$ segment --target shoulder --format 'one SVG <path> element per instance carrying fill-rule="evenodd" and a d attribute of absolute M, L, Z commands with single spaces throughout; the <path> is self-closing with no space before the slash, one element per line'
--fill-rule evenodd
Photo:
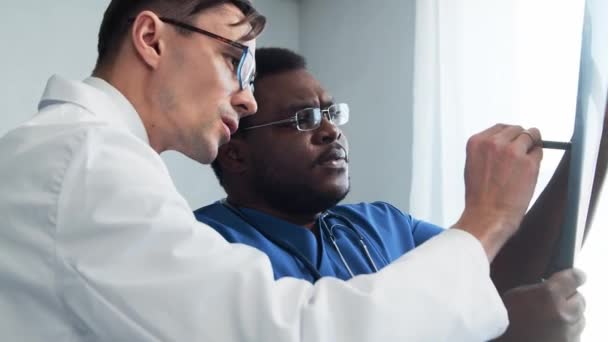
<path fill-rule="evenodd" d="M 227 241 L 234 243 L 246 243 L 251 244 L 259 240 L 260 234 L 252 227 L 240 217 L 223 205 L 221 201 L 216 201 L 216 202 L 198 209 L 194 211 L 194 216 L 198 221 L 206 224 L 222 235 Z"/>
<path fill-rule="evenodd" d="M 444 229 L 438 226 L 428 222 L 414 218 L 409 214 L 403 212 L 394 206 L 387 202 L 377 201 L 378 202 L 352 204 L 336 206 L 331 210 L 339 214 L 343 215 L 365 227 L 367 231 L 373 231 L 384 236 L 407 236 L 412 238 L 417 245 L 444 231 Z"/>
<path fill-rule="evenodd" d="M 82 161 L 77 157 L 86 157 L 86 162 L 95 164 L 104 160 L 122 159 L 127 160 L 135 155 L 145 156 L 147 161 L 155 162 L 158 167 L 162 161 L 156 152 L 150 147 L 148 143 L 137 137 L 126 128 L 100 118 L 82 107 L 72 103 L 58 103 L 46 106 L 30 120 L 7 133 L 1 140 L 0 147 L 11 147 L 15 149 L 11 158 L 29 155 L 36 156 L 41 159 L 33 165 L 44 165 L 47 159 L 60 160 L 65 163 L 72 163 Z"/>
<path fill-rule="evenodd" d="M 10 131 L 0 139 L 0 169 L 11 173 L 10 178 L 16 181 L 21 180 L 31 185 L 32 189 L 55 193 L 60 191 L 75 177 L 81 177 L 88 185 L 94 179 L 99 183 L 110 183 L 110 179 L 121 177 L 144 178 L 150 173 L 148 169 L 163 170 L 164 166 L 159 156 L 145 143 L 127 131 L 115 128 L 106 123 L 97 121 L 88 121 L 89 114 L 84 115 L 82 120 L 77 120 L 82 111 L 73 105 L 58 105 L 52 110 L 47 110 L 38 117 Z M 51 120 L 47 115 L 72 116 L 74 120 Z M 100 175 L 108 178 L 94 178 L 94 173 L 103 170 Z"/>
<path fill-rule="evenodd" d="M 194 214 L 197 220 L 207 224 L 214 228 L 220 226 L 224 226 L 221 222 L 225 221 L 226 218 L 231 216 L 230 212 L 226 211 L 220 201 L 217 201 L 211 204 L 200 208 L 194 211 Z"/>
<path fill-rule="evenodd" d="M 61 191 L 58 198 L 57 211 L 59 227 L 74 227 L 77 223 L 90 224 L 102 215 L 110 217 L 116 215 L 120 219 L 127 218 L 133 222 L 137 221 L 141 224 L 170 213 L 174 220 L 194 221 L 191 212 L 184 198 L 178 193 L 166 167 L 159 155 L 146 143 L 126 130 L 103 124 L 88 124 L 74 129 L 70 135 L 76 139 L 77 143 L 71 145 L 72 150 L 60 185 Z M 95 225 L 103 226 L 100 221 Z"/>
<path fill-rule="evenodd" d="M 354 204 L 338 205 L 331 209 L 333 212 L 362 219 L 375 220 L 389 220 L 394 219 L 407 221 L 412 219 L 410 215 L 404 213 L 389 203 L 380 201 L 374 202 L 363 202 Z"/>

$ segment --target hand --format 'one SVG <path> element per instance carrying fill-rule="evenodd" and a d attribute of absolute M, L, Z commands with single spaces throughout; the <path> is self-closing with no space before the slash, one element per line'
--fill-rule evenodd
<path fill-rule="evenodd" d="M 469 232 L 480 240 L 491 261 L 498 251 L 504 244 L 517 230 L 530 202 L 537 181 L 542 153 L 540 145 L 540 132 L 534 128 L 526 130 L 519 126 L 513 126 L 498 124 L 470 138 L 467 145 L 467 154 L 465 172 L 466 203 L 464 212 L 455 226 Z"/>
<path fill-rule="evenodd" d="M 533 285 L 517 287 L 506 292 L 503 296 L 503 300 L 508 311 L 510 324 L 505 334 L 496 340 L 504 342 L 512 341 L 523 342 L 529 341 L 540 342 L 555 342 L 578 341 L 585 325 L 584 313 L 585 305 L 584 297 L 576 289 L 583 284 L 585 280 L 584 273 L 578 270 L 568 269 L 555 274 L 545 282 Z"/>

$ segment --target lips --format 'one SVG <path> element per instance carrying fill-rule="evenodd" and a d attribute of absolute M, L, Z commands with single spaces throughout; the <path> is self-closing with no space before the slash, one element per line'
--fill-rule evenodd
<path fill-rule="evenodd" d="M 227 126 L 229 130 L 231 135 L 235 133 L 237 131 L 238 127 L 238 121 L 229 117 L 222 116 L 222 122 Z"/>
<path fill-rule="evenodd" d="M 327 164 L 332 162 L 341 161 L 348 162 L 348 156 L 345 149 L 340 146 L 336 146 L 338 147 L 333 147 L 329 149 L 320 155 L 315 164 Z"/>

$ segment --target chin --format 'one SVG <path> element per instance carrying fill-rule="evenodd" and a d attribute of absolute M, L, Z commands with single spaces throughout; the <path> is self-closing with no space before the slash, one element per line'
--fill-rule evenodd
<path fill-rule="evenodd" d="M 343 174 L 336 178 L 330 180 L 321 186 L 325 191 L 325 192 L 338 194 L 347 193 L 350 187 L 350 182 L 347 176 Z"/>
<path fill-rule="evenodd" d="M 321 192 L 325 194 L 325 197 L 333 199 L 337 203 L 343 200 L 350 191 L 350 185 L 348 181 L 341 183 L 335 183 L 322 188 Z"/>
<path fill-rule="evenodd" d="M 210 164 L 217 158 L 218 152 L 219 144 L 207 142 L 201 144 L 193 149 L 191 154 L 185 154 L 190 158 L 202 164 Z"/>

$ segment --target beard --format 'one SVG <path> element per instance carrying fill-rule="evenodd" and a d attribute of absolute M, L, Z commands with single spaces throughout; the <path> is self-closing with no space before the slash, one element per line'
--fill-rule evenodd
<path fill-rule="evenodd" d="M 340 187 L 323 191 L 305 182 L 289 181 L 280 177 L 273 176 L 271 172 L 262 168 L 257 168 L 254 190 L 270 205 L 274 208 L 284 213 L 292 215 L 315 215 L 333 207 L 345 198 L 350 190 L 350 180 L 348 180 L 348 184 L 345 189 Z"/>

